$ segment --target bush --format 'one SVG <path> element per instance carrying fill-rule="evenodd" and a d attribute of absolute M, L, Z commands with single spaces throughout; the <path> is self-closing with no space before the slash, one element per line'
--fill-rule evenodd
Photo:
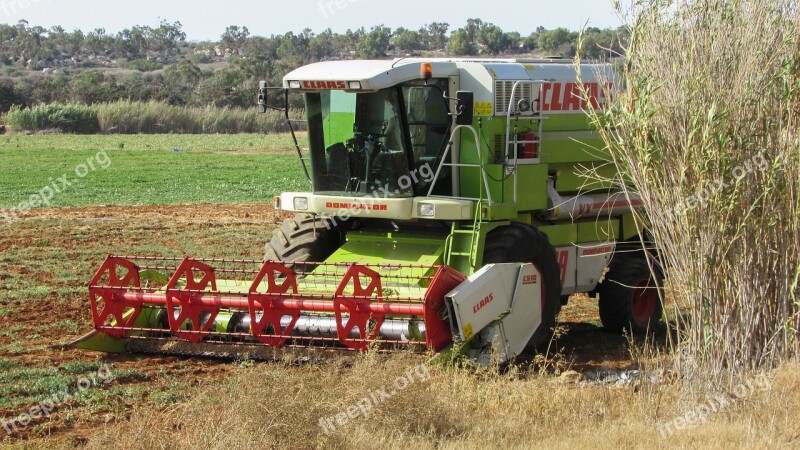
<path fill-rule="evenodd" d="M 245 133 L 274 133 L 290 131 L 281 113 L 275 112 L 261 114 L 254 108 L 247 109 L 206 107 L 184 107 L 174 106 L 159 102 L 140 103 L 124 101 L 97 106 L 99 123 L 102 133 L 135 134 L 180 133 L 186 134 Z"/>
<path fill-rule="evenodd" d="M 145 59 L 137 59 L 126 62 L 120 64 L 121 67 L 130 70 L 136 70 L 142 72 L 148 72 L 158 70 L 163 68 L 163 64 L 152 61 Z"/>
<path fill-rule="evenodd" d="M 212 62 L 212 58 L 210 54 L 199 52 L 201 53 L 195 53 L 190 56 L 190 60 L 195 64 L 197 65 L 202 64 L 206 64 Z"/>
<path fill-rule="evenodd" d="M 681 362 L 693 361 L 716 377 L 728 370 L 773 366 L 783 358 L 797 357 L 800 317 L 800 157 L 800 21 L 794 0 L 685 0 L 674 2 L 650 0 L 640 3 L 626 56 L 625 89 L 610 111 L 594 116 L 621 175 L 632 181 L 631 193 L 640 196 L 645 205 L 639 219 L 648 224 L 659 248 L 662 264 L 666 267 L 685 346 Z"/>
<path fill-rule="evenodd" d="M 15 131 L 37 131 L 55 129 L 59 129 L 65 132 L 84 134 L 90 134 L 99 132 L 100 128 L 98 120 L 97 111 L 95 107 L 79 104 L 56 104 L 42 105 L 25 109 L 13 105 L 6 117 L 6 122 L 9 128 Z"/>
<path fill-rule="evenodd" d="M 266 114 L 260 114 L 256 108 L 244 109 L 233 108 L 199 107 L 194 108 L 174 106 L 159 102 L 144 103 L 140 102 L 123 101 L 113 103 L 93 105 L 73 104 L 57 104 L 43 105 L 25 109 L 14 106 L 5 117 L 6 123 L 11 130 L 19 132 L 35 132 L 53 129 L 58 129 L 65 132 L 84 134 L 102 133 L 109 134 L 153 134 L 170 133 L 193 134 L 279 133 L 290 131 L 282 113 L 271 111 Z M 299 117 L 303 112 L 292 110 L 292 116 Z"/>

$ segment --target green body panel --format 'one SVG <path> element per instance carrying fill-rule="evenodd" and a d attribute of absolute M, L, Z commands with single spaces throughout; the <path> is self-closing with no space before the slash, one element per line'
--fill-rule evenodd
<path fill-rule="evenodd" d="M 584 113 L 571 114 L 554 114 L 543 119 L 539 164 L 517 164 L 517 214 L 511 212 L 495 215 L 494 220 L 515 218 L 519 212 L 543 210 L 547 207 L 547 184 L 549 176 L 556 176 L 556 189 L 563 194 L 612 188 L 611 183 L 600 183 L 592 177 L 593 170 L 602 177 L 613 178 L 616 172 L 612 165 L 608 164 L 608 155 L 598 134 L 591 130 L 591 125 Z M 513 202 L 514 186 L 514 177 L 507 175 L 507 167 L 497 163 L 505 160 L 506 148 L 506 130 L 507 122 L 504 117 L 480 117 L 475 119 L 474 126 L 479 135 L 480 159 L 473 134 L 466 130 L 462 130 L 460 140 L 460 164 L 477 164 L 482 162 L 487 171 L 489 187 L 493 201 L 499 203 Z M 487 199 L 480 168 L 475 167 L 461 167 L 460 188 L 462 197 Z M 511 134 L 529 131 L 538 132 L 538 120 L 530 119 L 511 120 Z"/>
<path fill-rule="evenodd" d="M 577 223 L 577 229 L 578 243 L 585 243 L 607 241 L 618 239 L 620 231 L 620 219 L 613 219 L 611 220 L 605 219 L 603 220 L 594 220 L 587 222 Z"/>
<path fill-rule="evenodd" d="M 554 132 L 569 131 L 588 130 L 592 129 L 592 125 L 587 114 L 580 112 L 573 114 L 559 114 L 551 113 L 549 114 L 545 112 L 544 114 L 543 129 L 544 132 Z"/>
<path fill-rule="evenodd" d="M 446 231 L 440 234 L 432 233 L 360 231 L 352 231 L 347 234 L 347 242 L 343 245 L 329 258 L 324 262 L 335 263 L 382 264 L 386 265 L 399 264 L 408 264 L 430 266 L 442 264 L 447 235 Z"/>
<path fill-rule="evenodd" d="M 533 211 L 547 208 L 547 197 L 546 182 L 548 175 L 548 166 L 543 164 L 518 164 L 517 169 L 517 204 L 513 211 L 509 211 L 506 215 L 487 219 L 492 220 L 508 219 L 516 216 L 516 211 Z M 496 164 L 487 164 L 486 168 L 489 178 L 489 184 L 493 202 L 513 204 L 514 199 L 514 177 L 508 176 L 504 166 Z M 478 197 L 478 191 L 464 186 L 462 193 L 469 197 Z M 471 169 L 467 172 L 471 178 L 478 176 L 478 169 Z M 502 182 L 493 180 L 504 180 Z"/>
<path fill-rule="evenodd" d="M 614 185 L 612 181 L 617 173 L 615 168 L 612 164 L 604 162 L 600 163 L 584 163 L 557 165 L 550 165 L 551 171 L 554 171 L 556 179 L 556 190 L 560 193 L 587 193 L 590 191 L 613 189 Z"/>
<path fill-rule="evenodd" d="M 487 172 L 492 199 L 495 203 L 512 203 L 514 199 L 514 177 L 508 175 L 504 166 L 495 162 L 504 160 L 505 152 L 505 131 L 506 121 L 502 118 L 485 118 L 478 127 L 482 160 Z M 513 210 L 495 213 L 489 220 L 504 220 L 516 217 L 519 211 L 532 211 L 547 208 L 547 190 L 548 166 L 544 164 L 518 164 L 517 169 L 517 204 Z M 462 167 L 460 177 L 461 197 L 487 199 L 486 191 L 480 169 L 476 167 Z M 472 133 L 462 130 L 460 152 L 460 164 L 476 164 L 480 162 Z M 519 129 L 530 129 L 535 121 L 520 121 Z"/>
<path fill-rule="evenodd" d="M 468 276 L 473 274 L 483 266 L 483 257 L 487 235 L 493 230 L 497 228 L 508 224 L 508 221 L 479 222 L 476 224 L 454 224 L 451 234 L 447 239 L 447 251 L 445 255 L 445 264 L 455 269 Z"/>
<path fill-rule="evenodd" d="M 634 218 L 632 213 L 627 213 L 621 216 L 622 225 L 621 230 L 622 235 L 620 237 L 621 240 L 628 240 L 634 237 L 639 236 L 642 232 L 642 228 L 638 226 Z"/>
<path fill-rule="evenodd" d="M 539 225 L 535 224 L 538 228 L 548 236 L 550 242 L 554 247 L 558 247 L 572 245 L 578 241 L 578 226 L 572 223 L 564 223 L 566 224 L 548 225 Z"/>
<path fill-rule="evenodd" d="M 508 203 L 497 203 L 491 206 L 486 205 L 482 207 L 482 220 L 488 221 L 509 220 L 514 219 L 518 216 L 517 209 L 517 205 L 512 202 L 510 198 Z"/>
<path fill-rule="evenodd" d="M 576 132 L 547 132 L 543 133 L 542 140 L 540 160 L 542 164 L 556 164 L 605 161 L 609 159 L 608 153 L 602 150 L 604 147 L 603 141 L 596 132 L 586 131 L 578 131 Z"/>
<path fill-rule="evenodd" d="M 80 340 L 72 344 L 71 347 L 85 350 L 102 352 L 107 353 L 117 353 L 119 354 L 127 352 L 127 339 L 116 339 L 101 332 L 92 332 Z"/>
<path fill-rule="evenodd" d="M 72 344 L 73 348 L 110 353 L 126 353 L 128 339 L 116 339 L 102 332 L 94 331 Z M 157 315 L 159 311 L 153 308 L 143 308 L 140 314 L 132 326 L 135 328 L 143 328 L 158 327 Z M 143 274 L 148 277 L 152 277 L 155 271 L 144 271 Z M 133 313 L 130 311 L 125 314 L 126 319 Z M 141 333 L 131 333 L 135 335 L 141 335 Z"/>

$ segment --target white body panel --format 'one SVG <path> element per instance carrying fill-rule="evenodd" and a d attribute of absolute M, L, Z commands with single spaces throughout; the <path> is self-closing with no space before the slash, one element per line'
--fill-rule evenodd
<path fill-rule="evenodd" d="M 551 180 L 548 184 L 548 209 L 537 214 L 541 220 L 577 220 L 582 218 L 613 217 L 641 208 L 643 202 L 636 196 L 631 193 L 629 201 L 624 193 L 600 194 L 592 194 L 564 197 L 557 192 Z"/>
<path fill-rule="evenodd" d="M 493 357 L 501 363 L 522 354 L 533 335 L 541 325 L 542 317 L 543 287 L 541 274 L 533 264 L 510 263 L 487 265 L 445 296 L 446 302 L 454 335 L 464 341 L 473 338 L 480 339 L 481 347 L 473 357 L 479 362 L 487 365 Z"/>
<path fill-rule="evenodd" d="M 519 273 L 520 264 L 491 264 L 484 267 L 469 278 L 446 296 L 447 300 L 452 303 L 459 338 L 463 340 L 470 339 L 475 333 L 484 329 L 491 323 L 510 310 Z"/>
<path fill-rule="evenodd" d="M 375 91 L 396 86 L 403 83 L 420 79 L 420 64 L 431 63 L 434 78 L 460 78 L 460 84 L 456 90 L 473 92 L 477 116 L 505 116 L 508 105 L 497 106 L 496 101 L 500 90 L 506 89 L 515 81 L 539 81 L 547 83 L 541 103 L 544 114 L 574 114 L 580 111 L 579 104 L 570 104 L 569 100 L 575 97 L 577 77 L 574 61 L 568 60 L 538 59 L 508 59 L 409 58 L 390 60 L 333 61 L 311 64 L 292 71 L 284 79 L 284 87 L 308 91 L 339 89 L 353 92 L 362 91 Z M 616 78 L 609 64 L 581 64 L 581 82 L 595 86 L 598 101 L 605 104 L 613 94 L 613 88 L 608 92 L 598 85 L 616 85 Z M 358 82 L 359 90 L 351 87 L 353 82 Z M 484 105 L 489 106 L 489 113 L 485 112 Z"/>
<path fill-rule="evenodd" d="M 474 201 L 444 198 L 415 197 L 411 198 L 386 198 L 369 196 L 359 197 L 337 196 L 329 196 L 303 192 L 290 192 L 281 194 L 278 209 L 285 211 L 308 213 L 330 217 L 338 217 L 344 219 L 357 217 L 363 218 L 407 220 L 421 219 L 436 220 L 449 220 L 460 221 L 473 219 Z M 433 208 L 433 215 L 422 215 L 423 205 Z M 303 200 L 307 207 L 303 209 L 297 208 L 297 200 Z"/>
<path fill-rule="evenodd" d="M 577 246 L 569 246 L 556 248 L 556 260 L 559 266 L 562 286 L 562 296 L 573 294 L 577 292 L 588 292 L 593 290 L 607 267 L 616 245 L 614 242 L 596 242 L 598 243 L 581 244 Z"/>
<path fill-rule="evenodd" d="M 615 250 L 616 244 L 613 242 L 605 242 L 607 243 L 583 244 L 577 250 L 577 255 L 576 292 L 588 292 L 593 290 L 606 269 Z"/>
<path fill-rule="evenodd" d="M 511 359 L 522 354 L 533 335 L 542 323 L 543 293 L 543 286 L 540 273 L 533 264 L 523 264 L 520 269 L 515 292 L 509 314 L 499 325 L 500 340 L 492 342 L 495 346 L 495 353 L 505 354 L 505 360 Z"/>
<path fill-rule="evenodd" d="M 559 265 L 560 273 L 560 278 L 562 286 L 562 295 L 570 295 L 576 292 L 577 251 L 576 246 L 569 246 L 565 247 L 556 248 L 556 260 Z"/>

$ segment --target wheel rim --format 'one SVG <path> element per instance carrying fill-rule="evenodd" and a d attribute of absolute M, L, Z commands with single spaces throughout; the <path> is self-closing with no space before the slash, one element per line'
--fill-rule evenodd
<path fill-rule="evenodd" d="M 648 323 L 656 310 L 657 303 L 659 300 L 657 291 L 653 286 L 649 278 L 644 278 L 637 283 L 634 289 L 633 298 L 632 311 L 635 319 L 643 324 Z"/>

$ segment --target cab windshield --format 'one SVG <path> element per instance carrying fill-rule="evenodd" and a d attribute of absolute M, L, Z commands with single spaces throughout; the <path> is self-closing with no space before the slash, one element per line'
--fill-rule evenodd
<path fill-rule="evenodd" d="M 408 85 L 369 93 L 352 93 L 335 90 L 307 93 L 306 100 L 314 191 L 325 195 L 367 196 L 403 198 L 427 193 L 447 141 L 450 119 L 446 100 L 441 87 Z"/>

